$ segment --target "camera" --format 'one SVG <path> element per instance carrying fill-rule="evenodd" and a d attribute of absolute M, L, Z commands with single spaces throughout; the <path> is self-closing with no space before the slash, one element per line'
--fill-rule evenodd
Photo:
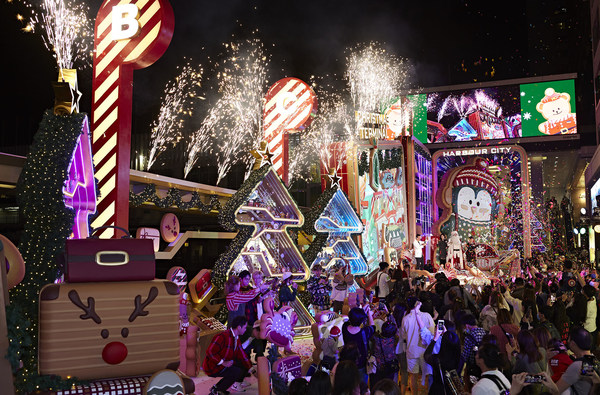
<path fill-rule="evenodd" d="M 540 383 L 545 380 L 545 377 L 543 375 L 539 374 L 532 374 L 534 375 L 527 374 L 525 378 L 525 383 Z"/>

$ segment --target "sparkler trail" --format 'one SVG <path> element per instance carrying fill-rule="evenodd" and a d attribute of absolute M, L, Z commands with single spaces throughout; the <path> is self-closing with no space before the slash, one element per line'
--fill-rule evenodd
<path fill-rule="evenodd" d="M 200 127 L 193 135 L 189 145 L 187 161 L 183 172 L 187 176 L 203 153 L 213 153 L 217 159 L 218 175 L 217 184 L 226 176 L 234 164 L 241 161 L 249 169 L 253 163 L 249 151 L 258 147 L 262 136 L 262 117 L 263 97 L 266 90 L 266 76 L 269 57 L 265 53 L 262 43 L 257 38 L 238 44 L 225 44 L 229 55 L 223 63 L 216 65 L 218 85 L 218 98 L 215 103 L 208 111 Z"/>
<path fill-rule="evenodd" d="M 472 99 L 471 99 L 463 95 L 458 99 L 452 96 L 452 103 L 457 113 L 461 118 L 465 118 L 469 113 L 475 110 L 476 106 Z"/>
<path fill-rule="evenodd" d="M 449 104 L 447 104 L 451 102 L 452 96 L 450 95 L 445 99 L 440 107 L 440 108 L 437 115 L 437 119 L 438 123 L 442 121 L 441 120 L 445 115 L 451 113 L 448 111 Z"/>
<path fill-rule="evenodd" d="M 147 170 L 151 168 L 159 155 L 165 151 L 169 146 L 174 147 L 182 138 L 182 130 L 184 123 L 186 117 L 192 116 L 192 105 L 194 100 L 198 95 L 197 91 L 201 84 L 203 69 L 199 66 L 195 67 L 188 63 L 182 68 L 181 72 L 174 80 L 167 83 L 158 117 L 151 125 L 152 134 Z"/>
<path fill-rule="evenodd" d="M 378 43 L 372 43 L 362 48 L 358 47 L 351 51 L 347 59 L 347 68 L 345 76 L 348 81 L 351 97 L 355 110 L 366 111 L 376 111 L 381 104 L 396 96 L 407 79 L 408 73 L 408 68 L 405 61 L 387 52 Z"/>
<path fill-rule="evenodd" d="M 340 142 L 352 143 L 356 138 L 353 127 L 353 117 L 352 110 L 343 101 L 342 97 L 338 94 L 326 92 L 322 89 L 315 89 L 320 102 L 319 114 L 315 119 L 310 128 L 301 138 L 298 146 L 291 151 L 289 169 L 290 181 L 299 180 L 310 181 L 311 177 L 310 170 L 315 164 L 320 162 L 328 174 L 332 156 L 338 159 L 334 165 L 336 169 L 340 169 L 342 165 L 341 160 L 346 156 L 341 152 L 334 152 L 344 149 L 342 145 L 337 145 L 333 152 L 331 148 L 333 143 Z"/>
<path fill-rule="evenodd" d="M 482 91 L 481 90 L 477 90 L 476 92 L 475 90 L 475 100 L 477 104 L 480 108 L 485 108 L 493 110 L 496 110 L 499 106 L 497 102 Z"/>
<path fill-rule="evenodd" d="M 35 32 L 37 28 L 41 29 L 43 42 L 56 60 L 58 69 L 72 69 L 75 62 L 79 62 L 83 67 L 90 67 L 92 59 L 90 50 L 92 46 L 93 30 L 92 22 L 87 16 L 90 8 L 74 1 L 56 0 L 42 0 L 38 6 L 25 1 L 21 2 L 31 11 L 31 16 L 27 18 L 20 15 L 16 16 L 20 20 L 27 23 L 23 30 L 27 32 Z"/>

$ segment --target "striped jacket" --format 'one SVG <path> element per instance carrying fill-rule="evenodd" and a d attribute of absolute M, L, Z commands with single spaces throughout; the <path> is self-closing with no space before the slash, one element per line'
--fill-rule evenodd
<path fill-rule="evenodd" d="M 232 330 L 227 330 L 216 335 L 207 349 L 205 358 L 203 362 L 203 369 L 206 374 L 210 376 L 218 375 L 221 371 L 225 369 L 225 366 L 218 364 L 222 361 L 234 361 L 234 364 L 243 366 L 250 370 L 251 366 L 251 363 L 243 349 L 240 339 L 234 337 Z"/>

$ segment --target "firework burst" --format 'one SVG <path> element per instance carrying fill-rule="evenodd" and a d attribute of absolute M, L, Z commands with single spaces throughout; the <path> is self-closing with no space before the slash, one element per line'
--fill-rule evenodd
<path fill-rule="evenodd" d="M 158 117 L 151 125 L 152 134 L 147 169 L 150 169 L 160 154 L 170 147 L 174 147 L 182 138 L 182 129 L 186 118 L 192 116 L 192 109 L 194 101 L 198 96 L 198 90 L 201 84 L 203 69 L 199 66 L 193 66 L 189 63 L 182 67 L 180 73 L 174 80 L 170 81 L 166 84 L 161 106 Z"/>
<path fill-rule="evenodd" d="M 92 58 L 90 49 L 92 45 L 93 29 L 92 23 L 88 17 L 89 7 L 83 4 L 79 4 L 74 1 L 58 0 L 42 0 L 38 5 L 26 1 L 22 2 L 31 14 L 28 18 L 18 14 L 16 18 L 25 23 L 24 31 L 33 33 L 40 30 L 44 44 L 52 54 L 56 61 L 58 69 L 72 69 L 76 61 L 83 67 L 90 67 Z"/>
<path fill-rule="evenodd" d="M 352 50 L 347 58 L 347 67 L 345 75 L 349 85 L 350 94 L 355 110 L 366 111 L 377 111 L 382 103 L 387 102 L 392 98 L 396 96 L 407 80 L 408 74 L 408 69 L 405 61 L 389 53 L 377 43 L 372 43 L 365 46 L 360 46 Z"/>
<path fill-rule="evenodd" d="M 261 42 L 255 39 L 240 43 L 226 44 L 228 56 L 222 63 L 215 65 L 218 84 L 215 103 L 209 109 L 199 128 L 193 135 L 188 148 L 188 158 L 184 168 L 184 173 L 186 177 L 196 164 L 201 154 L 206 153 L 212 153 L 217 159 L 218 183 L 225 177 L 235 163 L 242 162 L 249 169 L 252 163 L 250 151 L 258 147 L 262 136 L 262 116 L 268 59 Z"/>
<path fill-rule="evenodd" d="M 329 93 L 322 89 L 315 89 L 320 102 L 319 114 L 305 133 L 301 135 L 299 143 L 290 153 L 289 168 L 289 175 L 290 181 L 301 180 L 308 181 L 312 180 L 311 170 L 315 164 L 320 163 L 324 171 L 328 173 L 334 168 L 338 171 L 342 165 L 342 161 L 345 156 L 346 143 L 351 144 L 355 139 L 352 111 L 343 101 L 342 97 L 335 93 Z"/>

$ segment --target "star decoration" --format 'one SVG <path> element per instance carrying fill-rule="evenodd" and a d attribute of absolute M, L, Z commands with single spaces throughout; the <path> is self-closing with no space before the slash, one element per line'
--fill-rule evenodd
<path fill-rule="evenodd" d="M 336 186 L 339 188 L 340 187 L 340 183 L 342 179 L 342 177 L 338 176 L 337 173 L 337 168 L 333 173 L 332 175 L 328 175 L 328 176 L 330 179 L 332 188 Z"/>
<path fill-rule="evenodd" d="M 258 150 L 258 152 L 262 157 L 261 167 L 266 162 L 272 165 L 272 159 L 274 155 L 269 150 L 268 144 L 266 144 L 264 148 L 265 149 Z"/>
<path fill-rule="evenodd" d="M 74 83 L 69 82 L 69 86 L 71 97 L 71 113 L 79 113 L 79 102 L 81 98 L 82 94 L 78 89 L 78 84 L 76 79 Z"/>

